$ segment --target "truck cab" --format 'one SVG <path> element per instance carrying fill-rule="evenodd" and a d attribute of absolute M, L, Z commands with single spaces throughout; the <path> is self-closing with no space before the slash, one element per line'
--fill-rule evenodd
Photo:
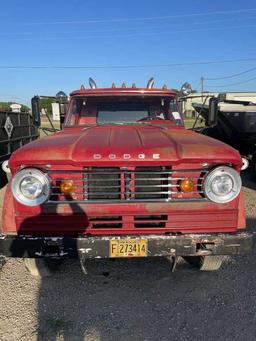
<path fill-rule="evenodd" d="M 90 89 L 84 87 L 71 93 L 62 130 L 48 137 L 32 142 L 13 153 L 9 162 L 12 177 L 6 191 L 0 245 L 0 254 L 10 257 L 21 257 L 40 260 L 47 258 L 78 257 L 84 261 L 88 258 L 146 257 L 165 256 L 175 261 L 180 256 L 204 270 L 215 270 L 220 267 L 224 255 L 246 254 L 252 252 L 254 243 L 253 235 L 245 231 L 245 215 L 240 174 L 242 163 L 240 153 L 222 142 L 186 129 L 179 108 L 177 91 L 164 88 L 154 88 L 151 81 L 146 88 L 126 87 L 123 83 L 122 87 L 98 88 L 92 81 Z"/>

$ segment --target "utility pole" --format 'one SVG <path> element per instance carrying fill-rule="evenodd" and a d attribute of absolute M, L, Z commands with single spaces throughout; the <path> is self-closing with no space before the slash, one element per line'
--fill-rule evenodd
<path fill-rule="evenodd" d="M 201 85 L 201 89 L 202 101 L 203 103 L 203 99 L 204 87 L 204 77 L 202 76 L 200 80 Z"/>

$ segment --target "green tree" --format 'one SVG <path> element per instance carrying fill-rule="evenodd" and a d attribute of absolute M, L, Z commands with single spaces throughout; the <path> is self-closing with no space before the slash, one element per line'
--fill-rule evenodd
<path fill-rule="evenodd" d="M 11 110 L 10 106 L 16 102 L 0 102 L 0 111 L 11 111 Z M 27 112 L 31 109 L 28 106 L 21 104 L 21 112 Z"/>
<path fill-rule="evenodd" d="M 46 109 L 48 114 L 52 115 L 52 105 L 50 105 L 54 102 L 57 102 L 53 99 L 44 98 L 40 100 L 40 111 L 42 108 Z"/>

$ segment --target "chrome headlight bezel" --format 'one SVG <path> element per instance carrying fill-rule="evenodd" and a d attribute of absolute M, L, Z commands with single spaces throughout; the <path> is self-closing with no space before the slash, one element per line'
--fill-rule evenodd
<path fill-rule="evenodd" d="M 25 168 L 19 172 L 14 175 L 11 182 L 11 190 L 13 195 L 18 202 L 24 205 L 29 206 L 37 206 L 42 204 L 47 201 L 50 195 L 50 181 L 48 176 L 42 171 L 38 169 L 32 168 Z M 42 190 L 40 194 L 36 197 L 33 199 L 31 199 L 27 197 L 22 193 L 21 186 L 22 182 L 28 177 L 32 177 L 42 184 Z"/>
<path fill-rule="evenodd" d="M 240 194 L 241 188 L 242 185 L 240 176 L 238 172 L 234 169 L 230 167 L 226 166 L 219 166 L 214 169 L 208 173 L 204 181 L 203 188 L 204 193 L 207 198 L 212 201 L 216 203 L 227 203 L 233 200 Z M 232 190 L 228 193 L 226 194 L 219 194 L 214 193 L 212 189 L 212 185 L 213 181 L 216 177 L 222 176 L 225 175 L 229 177 L 232 182 L 233 188 L 232 186 Z"/>

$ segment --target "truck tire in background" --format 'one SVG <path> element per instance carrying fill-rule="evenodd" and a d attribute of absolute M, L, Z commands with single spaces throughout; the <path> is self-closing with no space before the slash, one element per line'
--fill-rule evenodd
<path fill-rule="evenodd" d="M 2 167 L 2 163 L 0 163 L 0 189 L 2 188 L 7 184 L 8 180 L 6 174 L 3 170 Z"/>

